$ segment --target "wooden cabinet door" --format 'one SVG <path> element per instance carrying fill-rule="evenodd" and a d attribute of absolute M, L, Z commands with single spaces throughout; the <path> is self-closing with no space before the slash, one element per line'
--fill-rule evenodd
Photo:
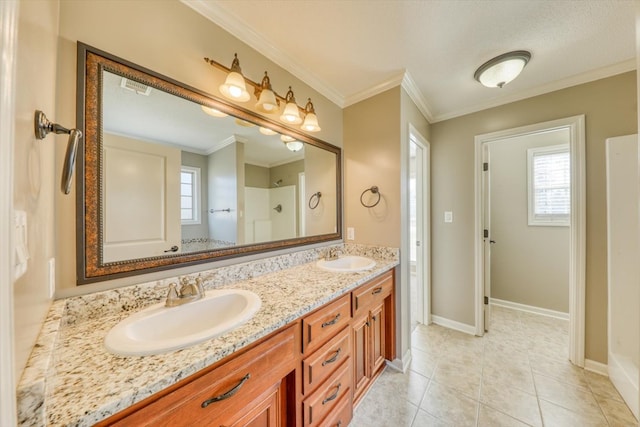
<path fill-rule="evenodd" d="M 370 372 L 369 371 L 369 319 L 367 315 L 354 320 L 352 325 L 353 351 L 352 355 L 353 359 L 354 397 L 354 402 L 366 387 L 369 381 Z"/>
<path fill-rule="evenodd" d="M 370 341 L 371 367 L 370 372 L 372 376 L 380 369 L 385 362 L 385 304 L 383 302 L 371 310 L 370 319 Z"/>
<path fill-rule="evenodd" d="M 281 397 L 280 384 L 276 384 L 274 388 L 267 393 L 265 397 L 262 396 L 255 401 L 247 404 L 247 408 L 250 408 L 249 412 L 245 413 L 235 422 L 227 427 L 277 427 L 283 426 L 281 412 Z M 226 427 L 226 425 L 221 426 Z"/>

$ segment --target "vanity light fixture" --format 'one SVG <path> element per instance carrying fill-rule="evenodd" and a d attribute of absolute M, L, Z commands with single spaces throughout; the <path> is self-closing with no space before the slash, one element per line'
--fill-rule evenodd
<path fill-rule="evenodd" d="M 245 120 L 239 118 L 235 118 L 234 122 L 238 125 L 244 127 L 252 127 L 256 126 L 255 124 Z"/>
<path fill-rule="evenodd" d="M 302 119 L 300 115 L 299 108 L 296 103 L 295 96 L 290 85 L 287 93 L 285 98 L 286 104 L 283 113 L 279 118 L 284 122 L 290 124 L 298 124 L 302 123 Z"/>
<path fill-rule="evenodd" d="M 261 134 L 269 136 L 277 134 L 277 132 L 265 127 L 261 127 L 260 126 L 259 131 Z"/>
<path fill-rule="evenodd" d="M 207 114 L 212 115 L 210 116 L 221 118 L 226 117 L 229 115 L 216 109 L 202 105 L 201 104 L 201 109 Z"/>
<path fill-rule="evenodd" d="M 223 96 L 234 101 L 245 102 L 250 99 L 250 95 L 246 88 L 245 80 L 242 74 L 238 58 L 236 53 L 229 73 L 226 78 L 225 83 L 220 86 L 219 89 Z"/>
<path fill-rule="evenodd" d="M 290 85 L 285 97 L 278 95 L 272 88 L 269 76 L 266 71 L 260 84 L 242 76 L 237 54 L 235 54 L 231 69 L 211 59 L 205 57 L 204 60 L 209 64 L 228 73 L 227 78 L 224 84 L 220 86 L 221 93 L 226 97 L 232 100 L 244 102 L 250 98 L 249 92 L 246 91 L 246 84 L 253 86 L 255 95 L 258 101 L 255 105 L 255 109 L 261 113 L 274 114 L 280 110 L 280 106 L 284 103 L 285 107 L 280 119 L 283 122 L 290 125 L 299 125 L 302 123 L 301 129 L 308 132 L 316 132 L 321 130 L 318 124 L 318 119 L 311 101 L 310 97 L 304 109 L 296 104 L 295 97 Z M 301 113 L 305 115 L 304 124 Z"/>
<path fill-rule="evenodd" d="M 308 98 L 308 101 L 305 107 L 305 118 L 301 128 L 309 132 L 317 132 L 321 130 L 318 123 L 317 117 L 315 113 L 314 107 L 312 103 L 310 98 Z"/>
<path fill-rule="evenodd" d="M 279 104 L 274 93 L 266 70 L 264 76 L 261 83 L 259 87 L 256 88 L 255 93 L 258 98 L 258 102 L 255 107 L 258 111 L 269 114 L 272 114 L 278 111 Z"/>
<path fill-rule="evenodd" d="M 480 66 L 474 73 L 474 78 L 483 85 L 490 88 L 497 87 L 501 88 L 506 84 L 510 82 L 516 78 L 527 64 L 531 57 L 531 53 L 523 50 L 519 50 L 503 54 L 491 59 Z"/>

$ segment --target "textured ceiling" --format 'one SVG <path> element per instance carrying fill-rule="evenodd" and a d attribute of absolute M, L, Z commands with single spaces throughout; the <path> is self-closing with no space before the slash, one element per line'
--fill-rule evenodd
<path fill-rule="evenodd" d="M 464 0 L 386 1 L 308 0 L 236 1 L 184 0 L 182 1 L 288 70 L 334 102 L 343 107 L 371 96 L 401 82 L 429 120 L 436 121 L 635 69 L 635 7 L 633 1 L 577 0 Z M 533 57 L 519 78 L 501 89 L 484 88 L 472 78 L 475 69 L 489 59 L 506 51 L 528 49 Z"/>

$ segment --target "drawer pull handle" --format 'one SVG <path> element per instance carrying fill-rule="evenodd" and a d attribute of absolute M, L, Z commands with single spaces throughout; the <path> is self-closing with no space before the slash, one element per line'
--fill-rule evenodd
<path fill-rule="evenodd" d="M 376 288 L 372 291 L 372 295 L 374 295 L 378 294 L 382 292 L 382 287 L 377 287 L 379 288 Z"/>
<path fill-rule="evenodd" d="M 322 366 L 326 366 L 327 364 L 334 363 L 338 358 L 341 352 L 341 348 L 339 348 L 334 354 L 332 357 L 322 362 Z"/>
<path fill-rule="evenodd" d="M 339 393 L 341 387 L 341 383 L 337 383 L 339 384 L 336 387 L 336 391 L 332 395 L 327 397 L 322 401 L 322 405 L 326 404 L 327 403 L 336 399 Z"/>
<path fill-rule="evenodd" d="M 228 391 L 220 395 L 204 401 L 201 405 L 202 408 L 205 408 L 212 403 L 224 400 L 229 398 L 236 394 L 247 380 L 250 379 L 250 375 L 248 372 L 240 381 L 238 384 Z"/>
<path fill-rule="evenodd" d="M 322 323 L 321 327 L 323 328 L 327 326 L 335 325 L 340 317 L 340 313 L 338 313 L 332 320 Z"/>

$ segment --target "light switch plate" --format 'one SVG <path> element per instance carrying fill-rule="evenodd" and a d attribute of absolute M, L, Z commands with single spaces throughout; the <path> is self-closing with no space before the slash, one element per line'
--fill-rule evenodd
<path fill-rule="evenodd" d="M 348 227 L 347 230 L 347 240 L 354 240 L 355 238 L 355 232 L 353 227 Z"/>
<path fill-rule="evenodd" d="M 444 214 L 444 222 L 447 223 L 452 223 L 453 221 L 453 212 L 451 211 L 445 211 Z"/>
<path fill-rule="evenodd" d="M 14 276 L 16 280 L 23 275 L 24 275 L 27 269 L 29 256 L 27 241 L 27 213 L 24 211 L 16 210 L 14 213 L 14 246 L 15 250 L 14 257 Z"/>

